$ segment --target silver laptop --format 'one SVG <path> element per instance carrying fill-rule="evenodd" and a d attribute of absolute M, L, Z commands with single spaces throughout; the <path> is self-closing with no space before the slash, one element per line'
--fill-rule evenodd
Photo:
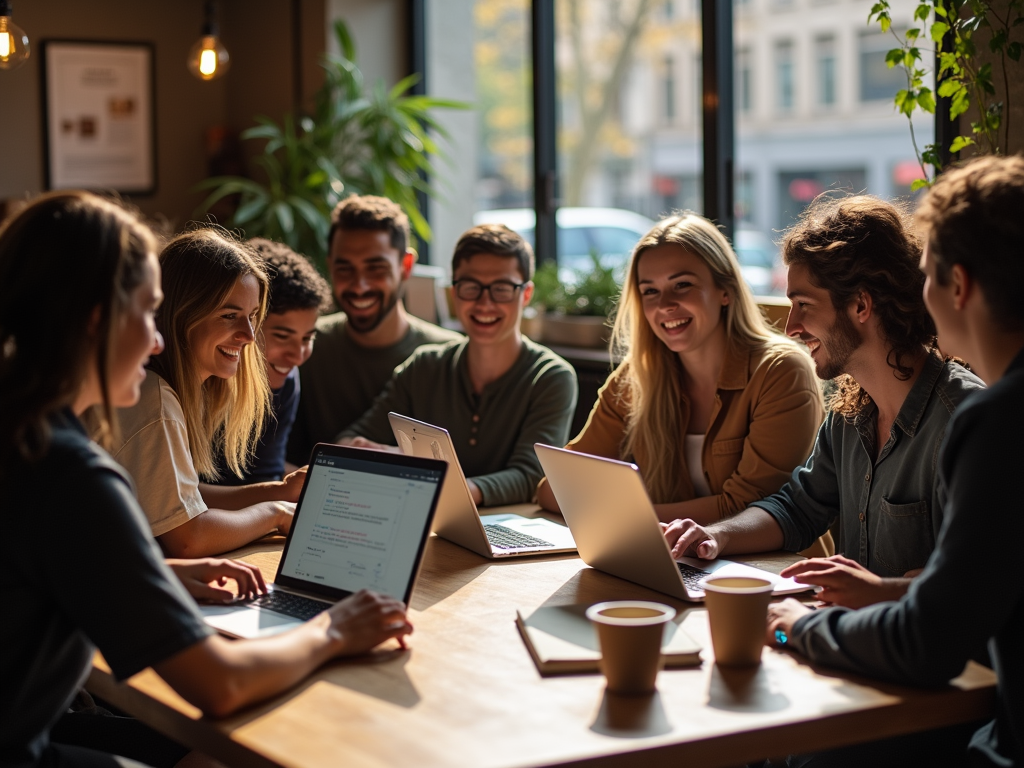
<path fill-rule="evenodd" d="M 480 515 L 474 502 L 448 432 L 444 429 L 391 412 L 388 418 L 402 454 L 447 461 L 449 465 L 434 522 L 434 531 L 440 536 L 487 558 L 500 558 L 576 551 L 572 534 L 567 527 L 542 518 L 528 518 L 515 514 Z"/>
<path fill-rule="evenodd" d="M 445 462 L 319 443 L 314 449 L 276 575 L 268 593 L 250 601 L 242 601 L 229 605 L 200 605 L 207 623 L 225 634 L 238 637 L 263 637 L 286 631 L 317 615 L 335 602 L 365 587 L 408 602 L 416 579 L 447 467 Z"/>
<path fill-rule="evenodd" d="M 701 601 L 705 595 L 701 582 L 709 576 L 753 576 L 773 581 L 775 595 L 809 591 L 810 587 L 751 566 L 721 559 L 711 561 L 692 558 L 674 560 L 637 466 L 632 464 L 570 451 L 537 443 L 535 448 L 550 485 L 564 517 L 576 540 L 581 558 L 592 567 L 684 600 Z"/>

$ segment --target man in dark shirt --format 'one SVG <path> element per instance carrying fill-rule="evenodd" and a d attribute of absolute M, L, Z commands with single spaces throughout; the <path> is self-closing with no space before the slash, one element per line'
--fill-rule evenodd
<path fill-rule="evenodd" d="M 931 555 L 942 521 L 942 509 L 935 491 L 935 457 L 955 407 L 984 384 L 966 369 L 931 348 L 936 329 L 922 301 L 921 244 L 908 214 L 893 204 L 868 196 L 817 199 L 784 238 L 783 254 L 788 267 L 788 294 L 793 303 L 785 331 L 808 344 L 819 378 L 836 380 L 837 388 L 809 459 L 779 491 L 734 516 L 704 527 L 688 520 L 672 522 L 665 532 L 677 556 L 694 551 L 701 557 L 784 549 L 796 552 L 808 547 L 836 521 L 837 557 L 805 561 L 785 574 L 822 587 L 821 600 L 853 607 L 899 598 Z"/>
<path fill-rule="evenodd" d="M 316 442 L 332 442 L 339 432 L 361 417 L 391 378 L 394 369 L 423 344 L 449 342 L 462 336 L 407 314 L 401 299 L 402 284 L 410 276 L 417 254 L 410 247 L 409 219 L 397 204 L 385 198 L 372 196 L 352 196 L 342 201 L 333 211 L 329 240 L 328 267 L 335 300 L 342 312 L 322 317 L 317 324 L 317 351 L 300 370 L 301 396 L 288 447 L 288 461 L 298 466 L 305 464 Z"/>
<path fill-rule="evenodd" d="M 926 278 L 923 296 L 936 323 L 943 348 L 968 360 L 989 387 L 964 403 L 951 421 L 938 460 L 937 474 L 945 512 L 937 547 L 924 570 L 902 599 L 854 611 L 842 608 L 812 611 L 792 599 L 770 607 L 768 632 L 771 641 L 784 643 L 816 663 L 901 683 L 938 686 L 958 674 L 979 644 L 987 640 L 998 682 L 996 718 L 976 732 L 970 744 L 970 765 L 1024 766 L 1024 587 L 1019 558 L 1024 526 L 1018 479 L 1024 462 L 1024 309 L 1024 157 L 985 157 L 943 174 L 921 204 L 918 216 L 928 235 L 921 266 Z"/>

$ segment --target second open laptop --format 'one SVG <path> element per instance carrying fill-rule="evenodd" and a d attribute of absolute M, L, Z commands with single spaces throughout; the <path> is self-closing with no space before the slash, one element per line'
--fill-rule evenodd
<path fill-rule="evenodd" d="M 592 567 L 684 600 L 701 601 L 705 597 L 701 582 L 709 576 L 753 576 L 775 583 L 774 595 L 809 591 L 811 587 L 741 563 L 720 559 L 710 561 L 693 558 L 674 560 L 637 466 L 633 464 L 566 450 L 537 443 L 535 448 L 559 507 L 576 540 L 581 558 Z"/>
<path fill-rule="evenodd" d="M 314 448 L 276 575 L 269 592 L 252 601 L 241 601 L 228 605 L 201 605 L 206 622 L 225 634 L 238 637 L 262 637 L 288 630 L 328 608 L 333 603 L 365 588 L 409 602 L 447 469 L 445 462 L 320 443 Z"/>
<path fill-rule="evenodd" d="M 407 455 L 444 460 L 449 466 L 434 522 L 434 530 L 438 535 L 487 558 L 500 558 L 576 551 L 576 546 L 568 527 L 540 518 L 528 518 L 514 514 L 480 515 L 472 497 L 449 434 L 445 429 L 392 412 L 388 414 L 391 426 L 401 451 Z"/>

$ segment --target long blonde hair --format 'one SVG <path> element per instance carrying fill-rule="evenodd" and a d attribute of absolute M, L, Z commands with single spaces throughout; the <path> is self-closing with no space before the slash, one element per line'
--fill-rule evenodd
<path fill-rule="evenodd" d="M 716 286 L 728 293 L 729 301 L 722 309 L 727 340 L 744 342 L 752 347 L 773 342 L 792 343 L 769 327 L 741 275 L 738 261 L 727 239 L 711 222 L 696 213 L 685 211 L 660 221 L 634 246 L 614 322 L 611 344 L 612 355 L 623 360 L 620 369 L 624 386 L 622 394 L 631 405 L 621 452 L 622 458 L 633 457 L 640 467 L 650 495 L 656 504 L 680 500 L 679 470 L 683 464 L 682 421 L 682 389 L 683 367 L 679 357 L 656 336 L 644 314 L 638 280 L 638 267 L 641 256 L 650 249 L 667 244 L 674 244 L 699 257 L 709 269 Z"/>
<path fill-rule="evenodd" d="M 215 450 L 220 449 L 230 470 L 239 475 L 243 473 L 255 449 L 270 407 L 270 392 L 262 353 L 255 342 L 243 347 L 237 373 L 227 380 L 214 376 L 202 381 L 191 342 L 196 328 L 219 307 L 240 277 L 252 275 L 259 284 L 260 305 L 253 328 L 257 336 L 267 310 L 269 280 L 259 258 L 249 247 L 215 228 L 204 228 L 181 235 L 168 242 L 160 255 L 164 299 L 157 316 L 157 326 L 165 341 L 165 350 L 151 360 L 149 367 L 167 381 L 179 398 L 185 418 L 192 459 L 199 474 L 211 480 L 219 478 L 214 461 Z"/>

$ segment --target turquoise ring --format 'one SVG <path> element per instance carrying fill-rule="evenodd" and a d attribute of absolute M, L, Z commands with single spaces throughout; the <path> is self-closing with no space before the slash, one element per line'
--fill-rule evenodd
<path fill-rule="evenodd" d="M 775 641 L 780 645 L 785 645 L 788 641 L 788 637 L 786 633 L 781 629 L 777 629 L 774 633 Z"/>

